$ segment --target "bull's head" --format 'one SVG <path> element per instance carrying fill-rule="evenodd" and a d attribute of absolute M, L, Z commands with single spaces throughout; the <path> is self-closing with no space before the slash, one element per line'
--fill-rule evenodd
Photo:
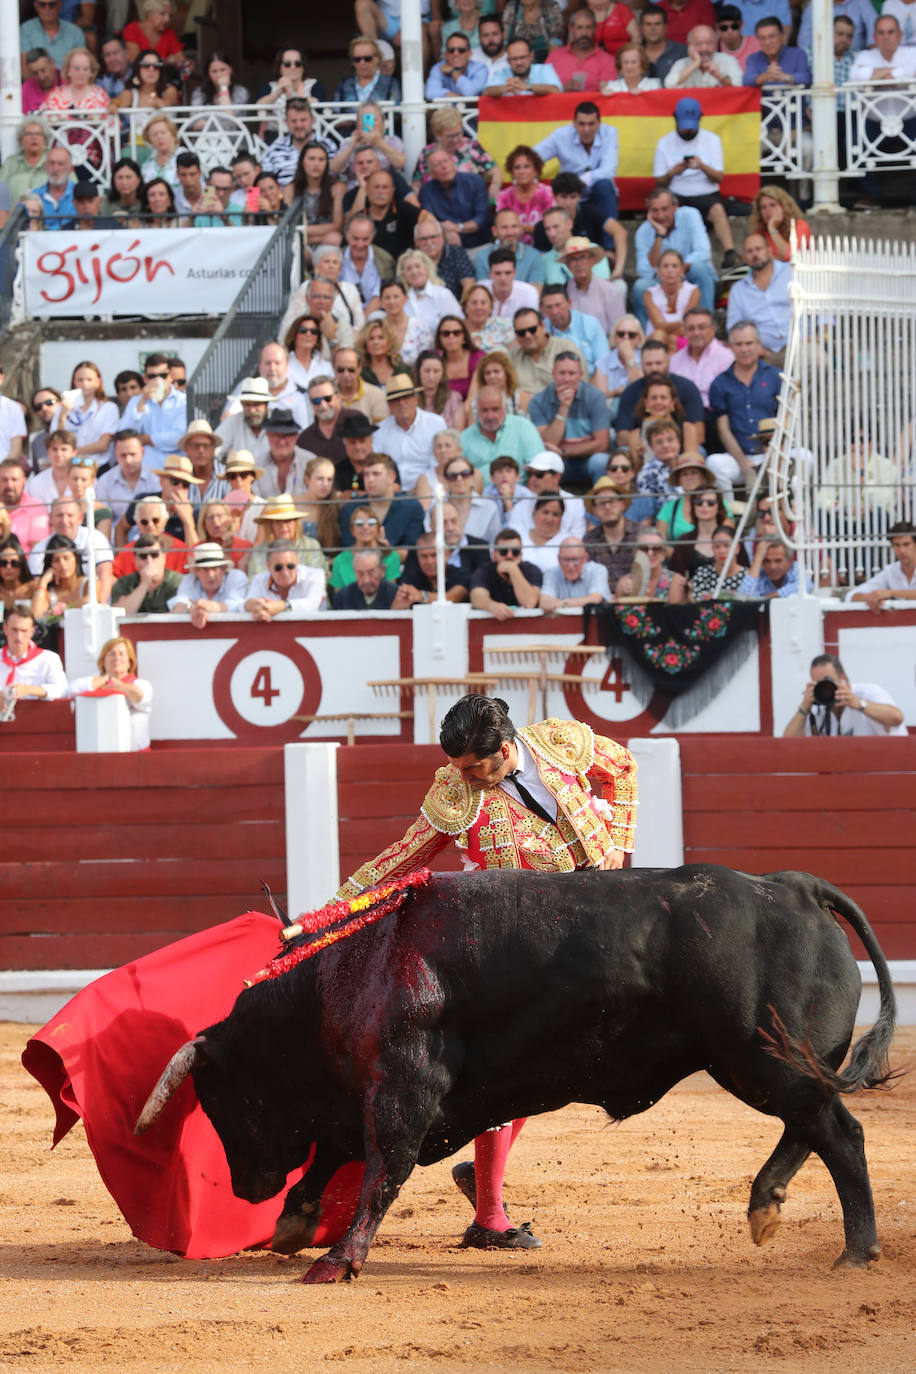
<path fill-rule="evenodd" d="M 246 1090 L 246 1066 L 236 1063 L 226 1069 L 221 1064 L 221 1045 L 204 1034 L 188 1042 L 175 1053 L 152 1091 L 135 1125 L 134 1132 L 138 1136 L 149 1130 L 160 1117 L 173 1093 L 193 1071 L 197 1097 L 221 1140 L 230 1169 L 234 1194 L 254 1203 L 261 1202 L 275 1195 L 284 1185 L 288 1173 L 305 1159 L 309 1147 L 299 1156 L 285 1123 L 270 1106 L 270 1091 Z"/>

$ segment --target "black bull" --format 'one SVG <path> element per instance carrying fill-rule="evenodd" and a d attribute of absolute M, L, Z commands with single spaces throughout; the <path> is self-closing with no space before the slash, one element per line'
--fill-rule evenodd
<path fill-rule="evenodd" d="M 255 1203 L 276 1194 L 316 1144 L 313 1166 L 288 1195 L 271 1247 L 291 1254 L 312 1241 L 324 1186 L 342 1162 L 365 1160 L 364 1180 L 352 1224 L 344 1237 L 310 1267 L 306 1281 L 330 1281 L 359 1273 L 380 1221 L 414 1167 L 446 1158 L 493 1124 L 578 1102 L 598 1104 L 615 1120 L 646 1110 L 685 1076 L 703 1069 L 741 1101 L 785 1122 L 783 1136 L 752 1184 L 748 1217 L 757 1244 L 774 1232 L 788 1183 L 814 1150 L 834 1179 L 843 1211 L 846 1263 L 862 1265 L 880 1254 L 861 1128 L 837 1095 L 885 1082 L 896 1008 L 888 967 L 865 915 L 846 895 L 812 875 L 789 872 L 758 877 L 700 864 L 676 870 L 548 875 L 517 871 L 439 876 L 409 896 L 400 910 L 272 980 L 243 991 L 229 1016 L 176 1054 L 137 1127 L 146 1130 L 180 1077 L 191 1069 L 197 1096 L 224 1144 L 235 1193 Z M 860 937 L 878 973 L 880 1019 L 855 1046 L 845 1073 L 838 1072 L 851 1041 L 861 981 L 846 937 L 830 911 L 840 913 Z"/>

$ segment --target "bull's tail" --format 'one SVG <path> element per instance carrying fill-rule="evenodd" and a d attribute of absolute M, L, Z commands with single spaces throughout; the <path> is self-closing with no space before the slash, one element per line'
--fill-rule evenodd
<path fill-rule="evenodd" d="M 846 1067 L 842 1072 L 835 1072 L 815 1054 L 809 1039 L 804 1043 L 792 1039 L 774 1008 L 770 1008 L 773 1019 L 773 1035 L 763 1033 L 770 1044 L 771 1052 L 809 1077 L 815 1078 L 826 1093 L 852 1094 L 859 1091 L 892 1085 L 898 1074 L 889 1067 L 889 1051 L 896 1023 L 896 1000 L 888 964 L 867 918 L 859 906 L 843 892 L 820 879 L 812 878 L 815 899 L 827 910 L 844 919 L 859 938 L 876 970 L 880 1002 L 878 1018 L 870 1030 L 852 1045 Z"/>

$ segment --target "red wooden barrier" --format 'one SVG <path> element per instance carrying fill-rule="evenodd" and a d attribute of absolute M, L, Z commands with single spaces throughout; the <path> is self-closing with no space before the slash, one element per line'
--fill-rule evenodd
<path fill-rule="evenodd" d="M 44 701 L 26 698 L 17 703 L 15 719 L 0 723 L 0 753 L 75 752 L 75 725 L 74 704 L 72 700 Z"/>
<path fill-rule="evenodd" d="M 810 871 L 840 887 L 865 910 L 888 958 L 916 958 L 916 867 L 913 860 L 912 812 L 916 799 L 916 737 L 879 739 L 794 739 L 688 735 L 680 737 L 683 780 L 685 855 L 688 862 L 715 862 L 754 873 L 791 869 Z M 857 957 L 864 954 L 856 941 Z"/>
<path fill-rule="evenodd" d="M 121 964 L 182 936 L 265 904 L 259 884 L 263 878 L 282 902 L 286 885 L 282 749 L 230 747 L 226 749 L 118 755 L 24 754 L 15 774 L 16 808 L 4 827 L 0 864 L 0 967 L 22 969 L 107 967 Z"/>

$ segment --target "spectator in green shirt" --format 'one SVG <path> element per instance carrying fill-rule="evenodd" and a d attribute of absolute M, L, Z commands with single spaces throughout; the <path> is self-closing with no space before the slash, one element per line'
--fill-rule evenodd
<path fill-rule="evenodd" d="M 167 567 L 165 551 L 156 535 L 140 535 L 133 547 L 138 571 L 119 578 L 114 584 L 111 595 L 112 605 L 124 609 L 127 614 L 168 614 L 168 600 L 176 595 L 182 576 Z"/>

